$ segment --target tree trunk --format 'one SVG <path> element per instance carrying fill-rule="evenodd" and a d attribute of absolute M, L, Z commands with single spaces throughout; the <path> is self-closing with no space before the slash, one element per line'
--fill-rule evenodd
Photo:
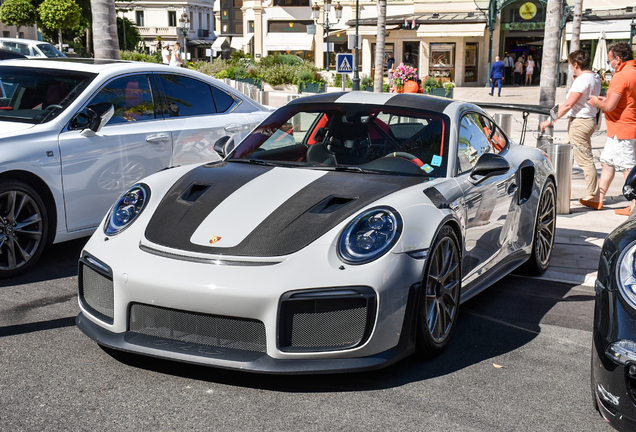
<path fill-rule="evenodd" d="M 120 59 L 119 43 L 117 31 L 116 11 L 114 0 L 91 0 L 91 5 L 93 22 L 92 26 L 93 30 L 93 41 L 95 54 L 95 58 L 116 59 Z"/>
<path fill-rule="evenodd" d="M 60 51 L 61 53 L 63 50 L 63 46 L 62 48 L 63 43 L 62 36 L 62 29 L 60 28 L 58 28 L 58 48 Z"/>
<path fill-rule="evenodd" d="M 86 31 L 86 46 L 88 54 L 88 55 L 93 56 L 92 37 L 91 28 L 87 26 Z"/>
<path fill-rule="evenodd" d="M 546 107 L 551 107 L 555 105 L 556 95 L 556 83 L 560 52 L 558 44 L 560 38 L 562 9 L 562 0 L 548 0 L 545 27 L 543 53 L 540 81 L 540 105 Z"/>
<path fill-rule="evenodd" d="M 580 49 L 580 36 L 582 16 L 582 12 L 583 0 L 576 0 L 574 8 L 573 16 L 572 29 L 572 36 L 570 48 L 570 53 Z M 568 69 L 568 75 L 567 86 L 568 92 L 572 84 L 573 78 L 572 71 Z"/>
<path fill-rule="evenodd" d="M 386 24 L 387 0 L 377 0 L 378 10 L 377 33 L 375 59 L 374 92 L 383 92 L 383 79 L 384 61 L 385 51 L 386 29 Z"/>

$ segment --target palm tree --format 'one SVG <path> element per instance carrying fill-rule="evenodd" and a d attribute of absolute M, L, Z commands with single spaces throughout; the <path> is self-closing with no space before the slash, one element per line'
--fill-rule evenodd
<path fill-rule="evenodd" d="M 117 31 L 116 12 L 114 0 L 91 0 L 92 15 L 93 21 L 93 35 L 95 58 L 116 59 L 120 59 L 119 43 Z"/>
<path fill-rule="evenodd" d="M 570 48 L 570 53 L 574 51 L 579 50 L 580 46 L 580 36 L 582 16 L 582 12 L 583 0 L 576 0 L 575 3 L 573 16 L 572 29 L 572 36 Z M 568 73 L 567 88 L 569 91 L 573 81 L 573 77 L 572 72 L 568 67 Z"/>
<path fill-rule="evenodd" d="M 378 11 L 379 9 L 377 24 L 377 35 L 375 59 L 374 92 L 382 92 L 383 88 L 383 77 L 384 59 L 385 51 L 386 29 L 387 0 L 378 0 Z"/>
<path fill-rule="evenodd" d="M 540 82 L 540 106 L 551 107 L 555 105 L 556 95 L 556 81 L 559 58 L 559 48 L 558 43 L 561 30 L 562 0 L 548 0 L 545 27 L 543 52 Z"/>

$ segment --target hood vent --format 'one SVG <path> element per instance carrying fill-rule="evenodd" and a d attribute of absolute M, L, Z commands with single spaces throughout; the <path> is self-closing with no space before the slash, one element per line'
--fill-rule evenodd
<path fill-rule="evenodd" d="M 187 202 L 195 202 L 211 185 L 194 183 L 186 189 L 181 198 L 183 200 Z"/>
<path fill-rule="evenodd" d="M 350 203 L 351 202 L 356 200 L 358 198 L 350 198 L 338 197 L 330 196 L 319 203 L 310 210 L 309 213 L 316 214 L 327 214 L 332 213 Z"/>

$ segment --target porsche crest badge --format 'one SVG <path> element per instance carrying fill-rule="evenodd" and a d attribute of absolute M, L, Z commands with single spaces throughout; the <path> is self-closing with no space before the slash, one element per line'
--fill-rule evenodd
<path fill-rule="evenodd" d="M 217 236 L 213 236 L 209 241 L 210 244 L 214 244 L 218 243 L 221 239 L 223 237 Z"/>

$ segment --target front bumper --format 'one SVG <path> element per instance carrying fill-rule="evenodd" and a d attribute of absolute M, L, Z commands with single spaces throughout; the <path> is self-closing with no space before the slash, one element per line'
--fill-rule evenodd
<path fill-rule="evenodd" d="M 615 429 L 623 431 L 636 431 L 636 377 L 630 377 L 629 365 L 622 365 L 615 362 L 606 355 L 607 347 L 613 342 L 620 340 L 629 340 L 636 341 L 636 321 L 632 315 L 633 312 L 628 310 L 621 300 L 617 291 L 606 288 L 597 280 L 596 290 L 591 368 L 591 377 L 592 395 L 598 407 L 600 413 Z"/>

